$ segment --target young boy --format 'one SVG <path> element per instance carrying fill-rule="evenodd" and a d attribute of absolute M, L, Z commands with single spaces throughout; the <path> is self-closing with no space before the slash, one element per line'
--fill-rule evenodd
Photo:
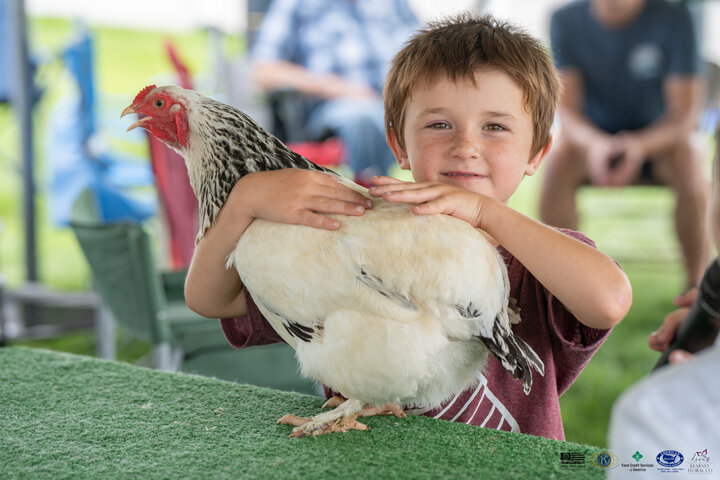
<path fill-rule="evenodd" d="M 507 207 L 507 202 L 523 177 L 534 173 L 551 146 L 550 129 L 560 85 L 548 54 L 536 40 L 488 17 L 477 19 L 465 16 L 434 25 L 418 34 L 395 58 L 385 86 L 385 99 L 388 141 L 401 167 L 411 170 L 417 183 L 407 183 L 386 177 L 376 177 L 370 194 L 391 201 L 412 203 L 416 214 L 444 213 L 469 222 L 497 245 L 508 266 L 512 298 L 517 299 L 523 320 L 512 329 L 536 351 L 545 364 L 545 377 L 535 376 L 531 393 L 526 396 L 520 383 L 513 380 L 493 356 L 477 386 L 454 397 L 436 410 L 407 412 L 454 421 L 564 440 L 558 399 L 631 306 L 631 290 L 627 278 L 613 261 L 595 249 L 583 234 L 549 228 Z M 186 300 L 192 309 L 208 317 L 222 317 L 223 329 L 229 341 L 238 348 L 281 341 L 246 294 L 236 272 L 225 270 L 225 258 L 254 217 L 331 229 L 341 228 L 340 223 L 321 214 L 327 213 L 363 214 L 368 200 L 322 173 L 289 169 L 251 174 L 241 179 L 231 193 L 216 222 L 197 246 L 186 284 Z"/>

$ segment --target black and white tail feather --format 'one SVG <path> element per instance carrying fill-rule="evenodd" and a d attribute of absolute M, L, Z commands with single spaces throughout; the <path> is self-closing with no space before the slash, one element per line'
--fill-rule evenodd
<path fill-rule="evenodd" d="M 479 337 L 493 354 L 499 359 L 504 368 L 510 372 L 515 379 L 522 379 L 524 391 L 526 395 L 530 393 L 532 385 L 532 378 L 531 367 L 535 369 L 540 375 L 544 377 L 544 364 L 533 349 L 523 340 L 512 332 L 511 328 L 503 328 L 504 322 L 496 321 L 493 326 L 492 337 Z M 510 307 L 508 311 L 510 323 L 514 324 L 519 322 L 520 318 L 516 308 Z"/>

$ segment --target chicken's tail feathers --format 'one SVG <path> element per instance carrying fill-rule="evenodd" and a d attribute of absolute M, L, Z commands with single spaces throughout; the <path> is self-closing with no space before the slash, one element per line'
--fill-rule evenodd
<path fill-rule="evenodd" d="M 510 372 L 514 378 L 523 380 L 524 391 L 526 395 L 530 392 L 532 385 L 532 373 L 531 368 L 533 368 L 542 376 L 544 376 L 544 364 L 537 354 L 526 342 L 516 335 L 508 328 L 503 328 L 503 321 L 497 320 L 493 327 L 492 338 L 484 337 L 480 337 L 489 350 L 499 359 L 504 368 Z"/>

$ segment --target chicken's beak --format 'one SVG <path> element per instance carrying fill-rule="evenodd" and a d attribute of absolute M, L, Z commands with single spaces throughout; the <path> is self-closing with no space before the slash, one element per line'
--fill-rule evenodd
<path fill-rule="evenodd" d="M 126 131 L 130 131 L 137 127 L 142 126 L 142 124 L 152 119 L 152 116 L 145 116 L 129 126 Z M 137 113 L 131 104 L 123 110 L 121 114 L 121 118 L 128 114 Z"/>
<path fill-rule="evenodd" d="M 124 109 L 121 114 L 121 118 L 128 114 L 135 113 L 136 113 L 135 108 L 134 110 L 133 105 L 130 105 Z"/>

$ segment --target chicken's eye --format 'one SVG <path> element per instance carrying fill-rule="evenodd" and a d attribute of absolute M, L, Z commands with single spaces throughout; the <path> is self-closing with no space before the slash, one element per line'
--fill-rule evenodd
<path fill-rule="evenodd" d="M 156 99 L 158 100 L 155 100 L 154 104 L 157 108 L 161 108 L 165 105 L 165 101 L 161 99 Z"/>

